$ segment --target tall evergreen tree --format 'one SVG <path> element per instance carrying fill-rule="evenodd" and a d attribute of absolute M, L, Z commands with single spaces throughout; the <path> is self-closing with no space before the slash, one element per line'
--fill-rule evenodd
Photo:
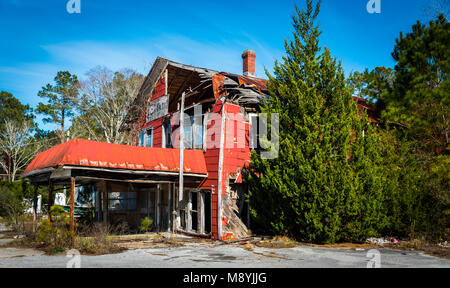
<path fill-rule="evenodd" d="M 380 66 L 370 71 L 367 69 L 362 73 L 356 72 L 350 77 L 351 83 L 355 90 L 355 95 L 366 99 L 370 101 L 376 105 L 377 111 L 381 111 L 385 109 L 385 105 L 383 98 L 386 93 L 390 93 L 392 91 L 392 87 L 395 80 L 395 77 L 393 69 Z"/>
<path fill-rule="evenodd" d="M 407 124 L 408 128 L 401 131 L 398 136 L 408 143 L 399 143 L 404 147 L 408 147 L 410 156 L 408 160 L 411 164 L 404 167 L 405 171 L 411 170 L 411 166 L 416 168 L 408 176 L 410 182 L 414 182 L 414 195 L 404 189 L 403 195 L 411 195 L 410 203 L 414 205 L 416 211 L 413 217 L 409 217 L 410 213 L 405 213 L 409 218 L 403 217 L 411 227 L 411 233 L 418 232 L 435 239 L 449 237 L 450 209 L 449 171 L 448 166 L 450 162 L 449 128 L 450 106 L 450 81 L 449 77 L 450 69 L 450 24 L 444 15 L 440 14 L 426 26 L 419 22 L 412 27 L 412 31 L 398 38 L 392 56 L 396 62 L 395 71 L 395 79 L 391 90 L 383 94 L 382 99 L 386 108 L 382 114 L 384 120 L 400 122 Z"/>
<path fill-rule="evenodd" d="M 397 41 L 392 55 L 396 62 L 394 86 L 391 93 L 386 93 L 382 99 L 387 105 L 386 109 L 383 114 L 385 119 L 409 124 L 408 133 L 411 139 L 417 140 L 428 153 L 443 154 L 448 154 L 449 137 L 450 97 L 450 81 L 449 77 L 450 69 L 450 24 L 442 14 L 436 20 L 430 21 L 428 26 L 418 23 L 412 27 L 412 32 L 404 36 L 401 32 L 400 37 Z"/>
<path fill-rule="evenodd" d="M 11 93 L 4 91 L 0 91 L 0 131 L 2 128 L 2 126 L 7 120 L 17 122 L 32 121 L 34 117 L 32 113 L 32 109 L 28 105 L 24 105 L 15 97 Z"/>
<path fill-rule="evenodd" d="M 381 132 L 383 155 L 386 174 L 383 189 L 385 198 L 384 203 L 385 213 L 389 220 L 384 232 L 389 235 L 408 236 L 414 237 L 420 235 L 434 240 L 448 238 L 450 218 L 450 196 L 448 167 L 450 162 L 448 139 L 450 98 L 449 83 L 449 65 L 450 25 L 444 16 L 438 13 L 433 21 L 426 26 L 419 22 L 414 25 L 411 32 L 398 38 L 392 55 L 396 63 L 395 70 L 379 66 L 370 72 L 356 73 L 352 76 L 352 84 L 357 94 L 365 98 L 373 100 L 381 114 L 383 122 L 389 124 L 407 124 L 407 128 L 395 129 L 387 129 Z"/>
<path fill-rule="evenodd" d="M 78 94 L 78 81 L 76 76 L 66 71 L 57 72 L 57 75 L 54 79 L 56 85 L 47 84 L 38 94 L 39 97 L 47 99 L 47 104 L 39 103 L 37 108 L 37 112 L 46 116 L 47 117 L 42 120 L 47 123 L 53 123 L 59 125 L 61 129 L 59 132 L 61 141 L 62 144 L 66 141 L 65 128 L 65 124 L 66 120 L 74 115 L 74 102 Z"/>
<path fill-rule="evenodd" d="M 292 16 L 294 30 L 293 39 L 284 41 L 286 53 L 281 62 L 275 62 L 273 75 L 267 71 L 271 95 L 270 100 L 262 109 L 262 113 L 278 113 L 280 121 L 279 139 L 280 145 L 278 158 L 273 160 L 263 159 L 258 153 L 253 153 L 247 180 L 249 184 L 251 212 L 257 224 L 278 234 L 286 234 L 301 240 L 324 243 L 346 240 L 362 240 L 366 237 L 376 235 L 385 223 L 381 212 L 382 196 L 379 140 L 373 128 L 369 125 L 366 115 L 360 115 L 352 98 L 352 92 L 340 63 L 332 58 L 328 49 L 320 47 L 319 42 L 321 31 L 316 23 L 320 8 L 320 1 L 307 0 L 304 12 L 296 6 L 296 14 Z"/>

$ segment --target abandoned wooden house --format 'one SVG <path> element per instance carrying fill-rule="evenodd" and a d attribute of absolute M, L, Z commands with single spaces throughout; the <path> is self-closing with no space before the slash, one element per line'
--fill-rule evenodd
<path fill-rule="evenodd" d="M 134 146 L 111 144 L 75 139 L 38 154 L 23 174 L 36 185 L 68 186 L 71 192 L 71 212 L 77 204 L 75 194 L 81 188 L 92 192 L 91 202 L 95 212 L 95 221 L 114 224 L 126 221 L 131 227 L 138 227 L 141 219 L 145 217 L 152 218 L 155 231 L 175 231 L 218 239 L 226 239 L 246 237 L 250 219 L 246 200 L 246 188 L 242 181 L 242 169 L 249 163 L 252 147 L 250 132 L 260 105 L 268 94 L 266 80 L 255 78 L 255 52 L 248 50 L 243 53 L 243 75 L 227 73 L 182 64 L 158 57 L 152 67 L 130 109 L 123 130 L 132 134 Z M 50 193 L 49 206 L 53 204 L 54 193 Z M 365 104 L 356 98 L 359 106 Z M 183 114 L 184 121 L 178 121 Z"/>

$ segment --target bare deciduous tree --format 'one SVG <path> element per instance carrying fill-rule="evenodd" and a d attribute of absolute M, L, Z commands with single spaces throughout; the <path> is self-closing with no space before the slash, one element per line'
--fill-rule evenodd
<path fill-rule="evenodd" d="M 104 67 L 97 67 L 87 72 L 88 80 L 81 83 L 81 96 L 78 102 L 78 108 L 81 113 L 74 123 L 79 123 L 73 127 L 72 134 L 88 133 L 88 137 L 100 141 L 105 141 L 109 143 L 126 144 L 130 143 L 129 136 L 120 130 L 125 118 L 129 107 L 136 96 L 143 82 L 142 75 L 130 69 L 126 69 L 115 73 Z"/>
<path fill-rule="evenodd" d="M 4 124 L 4 128 L 0 133 L 0 154 L 6 155 L 6 159 L 0 159 L 0 165 L 10 176 L 10 181 L 15 181 L 17 174 L 21 172 L 30 162 L 35 156 L 41 147 L 40 143 L 34 141 L 30 133 L 33 127 L 31 123 L 27 121 L 21 122 L 17 122 L 9 120 L 5 120 Z"/>
<path fill-rule="evenodd" d="M 424 10 L 427 16 L 431 18 L 435 18 L 442 14 L 448 19 L 450 12 L 450 0 L 426 0 L 427 4 L 425 5 Z"/>

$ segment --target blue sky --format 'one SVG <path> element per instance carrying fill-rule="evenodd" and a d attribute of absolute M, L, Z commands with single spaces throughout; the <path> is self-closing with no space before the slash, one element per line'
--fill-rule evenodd
<path fill-rule="evenodd" d="M 69 14 L 66 10 L 67 0 L 0 0 L 0 82 L 0 90 L 11 92 L 24 103 L 35 107 L 41 100 L 36 94 L 44 84 L 50 83 L 58 71 L 67 70 L 83 79 L 85 72 L 99 64 L 111 69 L 132 68 L 147 75 L 155 58 L 160 56 L 187 64 L 236 73 L 242 73 L 241 54 L 246 49 L 253 49 L 257 54 L 257 76 L 264 78 L 264 67 L 271 68 L 275 59 L 279 59 L 283 54 L 284 39 L 291 36 L 291 17 L 295 3 L 302 5 L 304 0 L 254 1 L 226 1 L 112 0 L 81 0 L 81 14 Z M 329 48 L 334 56 L 341 60 L 347 73 L 382 66 L 394 66 L 390 53 L 400 32 L 408 32 L 417 20 L 426 20 L 424 8 L 431 0 L 381 0 L 381 14 L 369 14 L 366 10 L 367 0 L 323 0 L 319 22 L 323 31 L 321 44 Z M 46 130 L 51 126 L 45 125 Z"/>

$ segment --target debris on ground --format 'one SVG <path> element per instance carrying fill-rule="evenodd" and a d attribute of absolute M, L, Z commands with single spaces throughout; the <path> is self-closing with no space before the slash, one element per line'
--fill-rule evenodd
<path fill-rule="evenodd" d="M 390 239 L 389 239 L 382 237 L 378 238 L 374 237 L 372 237 L 366 240 L 367 245 L 368 244 L 371 244 L 378 245 L 382 246 L 386 244 L 391 243 Z"/>
<path fill-rule="evenodd" d="M 275 237 L 261 236 L 256 237 L 247 237 L 242 239 L 226 242 L 228 244 L 233 244 L 243 246 L 244 250 L 252 251 L 255 247 L 266 248 L 280 249 L 289 248 L 294 248 L 300 244 L 296 241 L 284 236 L 283 237 L 279 236 Z"/>
<path fill-rule="evenodd" d="M 129 235 L 125 236 L 115 237 L 114 241 L 118 246 L 129 249 L 152 248 L 156 249 L 159 248 L 171 248 L 180 247 L 185 245 L 189 243 L 198 243 L 203 240 L 182 235 L 175 235 L 168 233 L 150 233 L 152 234 L 140 235 Z"/>
<path fill-rule="evenodd" d="M 397 238 L 393 237 L 381 237 L 379 238 L 373 237 L 366 240 L 367 245 L 368 244 L 371 244 L 383 246 L 383 245 L 391 243 L 395 243 L 393 244 L 399 243 L 399 241 Z"/>
<path fill-rule="evenodd" d="M 444 241 L 446 242 L 438 243 L 437 245 L 444 248 L 450 248 L 450 243 L 449 245 L 448 241 Z"/>

